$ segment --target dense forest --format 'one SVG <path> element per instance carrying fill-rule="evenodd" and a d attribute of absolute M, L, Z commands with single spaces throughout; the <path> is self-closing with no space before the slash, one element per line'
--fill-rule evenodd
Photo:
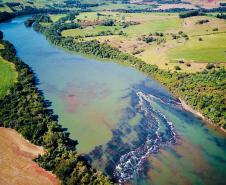
<path fill-rule="evenodd" d="M 198 73 L 193 73 L 189 74 L 180 72 L 174 72 L 166 71 L 158 69 L 158 67 L 154 65 L 147 64 L 141 60 L 129 54 L 121 52 L 120 50 L 109 45 L 105 43 L 100 43 L 97 41 L 86 41 L 80 42 L 72 37 L 64 37 L 60 34 L 64 29 L 79 28 L 79 24 L 74 22 L 69 23 L 69 17 L 77 16 L 77 12 L 76 14 L 69 14 L 65 17 L 60 19 L 56 22 L 51 24 L 51 26 L 43 26 L 41 22 L 33 15 L 34 26 L 33 26 L 36 31 L 41 32 L 46 35 L 46 36 L 52 43 L 65 48 L 72 51 L 79 52 L 86 54 L 94 55 L 103 58 L 110 59 L 128 64 L 144 72 L 158 80 L 167 87 L 177 96 L 183 99 L 191 106 L 196 110 L 200 111 L 206 118 L 210 120 L 217 125 L 226 128 L 226 117 L 225 113 L 226 107 L 226 70 L 223 68 L 215 68 L 215 66 Z"/>
<path fill-rule="evenodd" d="M 43 146 L 45 150 L 45 154 L 34 160 L 42 167 L 49 171 L 52 171 L 61 180 L 62 184 L 68 185 L 81 184 L 85 185 L 88 184 L 111 184 L 110 179 L 94 169 L 93 170 L 83 157 L 77 155 L 76 148 L 78 142 L 70 139 L 67 130 L 61 127 L 58 123 L 57 117 L 49 107 L 51 103 L 44 99 L 42 92 L 39 91 L 36 86 L 38 82 L 29 66 L 16 57 L 16 51 L 13 45 L 7 41 L 1 39 L 0 42 L 5 48 L 0 50 L 0 55 L 6 60 L 14 64 L 18 73 L 17 83 L 10 89 L 10 93 L 0 100 L 0 126 L 15 129 L 31 142 L 37 145 Z"/>

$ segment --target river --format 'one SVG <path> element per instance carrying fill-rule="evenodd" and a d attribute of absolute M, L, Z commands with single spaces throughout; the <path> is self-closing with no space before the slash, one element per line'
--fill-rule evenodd
<path fill-rule="evenodd" d="M 39 81 L 39 89 L 44 93 L 45 99 L 49 100 L 54 111 L 59 117 L 59 123 L 71 133 L 71 138 L 79 140 L 77 149 L 80 154 L 85 154 L 94 167 L 117 179 L 121 185 L 127 182 L 140 185 L 150 184 L 157 185 L 175 184 L 182 185 L 192 184 L 205 185 L 225 185 L 226 169 L 226 136 L 206 125 L 192 114 L 184 110 L 178 100 L 159 83 L 133 68 L 107 61 L 100 61 L 64 51 L 64 50 L 53 46 L 46 40 L 44 36 L 36 32 L 31 28 L 26 28 L 23 23 L 27 16 L 16 18 L 0 25 L 0 29 L 4 32 L 5 39 L 13 43 L 16 48 L 18 56 L 33 69 Z"/>

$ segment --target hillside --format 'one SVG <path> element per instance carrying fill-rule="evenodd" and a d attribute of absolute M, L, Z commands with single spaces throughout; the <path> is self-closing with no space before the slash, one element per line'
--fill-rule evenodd
<path fill-rule="evenodd" d="M 4 128 L 0 128 L 0 167 L 1 165 L 0 172 L 0 180 L 1 184 L 8 185 L 14 184 L 15 185 L 26 185 L 30 184 L 32 178 L 32 185 L 58 185 L 59 183 L 58 179 L 55 176 L 41 168 L 35 163 L 36 162 L 31 161 L 39 155 L 44 153 L 43 148 L 31 144 L 21 137 L 15 130 Z"/>

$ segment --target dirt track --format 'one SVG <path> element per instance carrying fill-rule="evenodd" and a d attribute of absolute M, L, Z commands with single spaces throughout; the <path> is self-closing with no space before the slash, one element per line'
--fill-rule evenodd
<path fill-rule="evenodd" d="M 15 131 L 11 129 L 3 128 L 0 127 L 0 184 L 9 185 L 58 185 L 59 183 L 58 179 L 51 173 L 46 171 L 38 166 L 32 159 L 38 156 L 38 154 L 43 154 L 44 152 L 43 148 L 34 145 L 30 143 L 23 138 Z"/>

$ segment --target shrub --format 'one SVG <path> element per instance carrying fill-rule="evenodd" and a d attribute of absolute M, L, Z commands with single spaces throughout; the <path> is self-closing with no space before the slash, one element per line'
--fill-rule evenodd
<path fill-rule="evenodd" d="M 183 31 L 179 31 L 178 34 L 183 34 Z"/>
<path fill-rule="evenodd" d="M 208 23 L 210 21 L 207 19 L 203 19 L 205 20 L 199 20 L 195 23 L 197 24 L 201 24 Z"/>
<path fill-rule="evenodd" d="M 107 20 L 101 25 L 108 26 L 114 26 L 115 25 L 113 20 L 111 19 Z"/>
<path fill-rule="evenodd" d="M 181 64 L 185 62 L 182 60 L 177 61 Z"/>
<path fill-rule="evenodd" d="M 215 67 L 214 64 L 209 63 L 206 65 L 206 69 L 210 69 L 209 70 Z"/>
<path fill-rule="evenodd" d="M 190 63 L 186 63 L 187 68 L 188 67 L 191 67 L 191 64 Z"/>
<path fill-rule="evenodd" d="M 155 41 L 156 41 L 156 39 L 152 37 L 145 37 L 143 40 L 144 42 L 149 43 Z"/>
<path fill-rule="evenodd" d="M 174 39 L 174 40 L 179 38 L 179 36 L 175 34 L 172 34 L 172 39 Z"/>
<path fill-rule="evenodd" d="M 174 69 L 177 70 L 181 70 L 180 66 L 174 66 Z"/>
<path fill-rule="evenodd" d="M 201 14 L 199 11 L 200 10 L 190 10 L 192 11 L 188 11 L 180 13 L 179 16 L 181 18 L 185 18 L 195 16 L 197 16 Z"/>

